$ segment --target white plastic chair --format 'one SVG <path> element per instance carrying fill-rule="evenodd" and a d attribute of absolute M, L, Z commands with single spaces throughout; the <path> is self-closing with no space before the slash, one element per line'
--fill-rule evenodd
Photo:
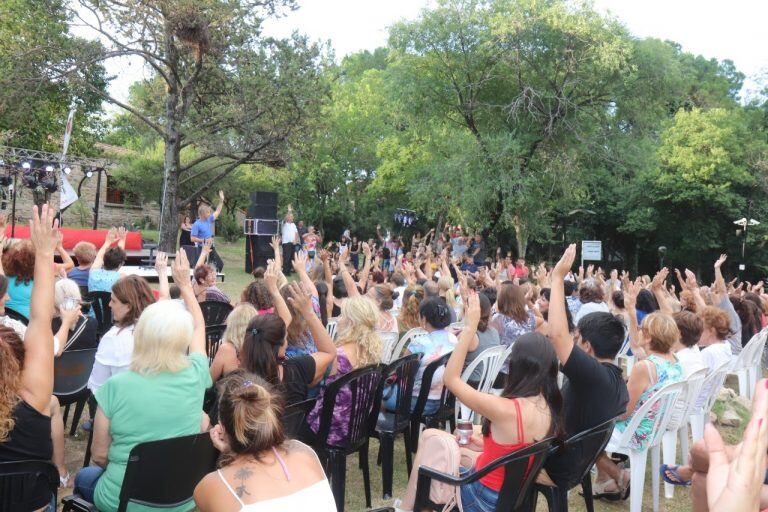
<path fill-rule="evenodd" d="M 650 400 L 634 413 L 629 423 L 617 443 L 610 442 L 606 448 L 606 452 L 620 453 L 629 456 L 631 471 L 630 494 L 630 512 L 641 512 L 648 452 L 651 451 L 652 460 L 651 465 L 653 500 L 653 511 L 657 512 L 659 503 L 660 459 L 660 446 L 663 435 L 675 411 L 675 402 L 684 390 L 686 386 L 685 382 L 676 382 L 664 386 L 653 395 Z M 648 418 L 653 409 L 659 411 L 653 419 L 653 426 L 648 444 L 641 450 L 633 449 L 630 444 L 633 435 L 643 419 Z"/>
<path fill-rule="evenodd" d="M 626 362 L 626 374 L 628 378 L 631 373 L 635 362 L 634 355 L 630 356 L 628 353 L 631 347 L 630 339 L 628 334 L 627 334 L 621 347 L 614 360 L 614 364 L 620 368 L 621 368 L 620 360 L 625 358 Z"/>
<path fill-rule="evenodd" d="M 503 360 L 506 346 L 497 346 L 486 349 L 481 353 L 466 367 L 462 373 L 461 378 L 463 382 L 467 383 L 474 371 L 482 365 L 481 376 L 478 382 L 477 390 L 487 394 L 490 390 L 496 377 L 493 370 L 499 367 L 499 359 Z M 474 420 L 475 412 L 465 406 L 457 399 L 455 407 L 455 418 L 458 422 L 459 417 L 466 419 Z"/>
<path fill-rule="evenodd" d="M 424 329 L 416 327 L 407 331 L 393 347 L 388 358 L 390 362 L 396 360 L 411 341 L 417 338 L 429 334 Z"/>
<path fill-rule="evenodd" d="M 701 393 L 702 387 L 707 374 L 707 369 L 703 368 L 688 376 L 685 382 L 685 389 L 676 402 L 673 415 L 663 436 L 662 443 L 663 462 L 668 465 L 675 463 L 678 436 L 680 440 L 683 465 L 687 465 L 689 449 L 688 436 L 688 421 L 691 414 Z M 674 486 L 664 482 L 665 498 L 670 499 L 674 497 Z"/>
<path fill-rule="evenodd" d="M 695 442 L 703 438 L 704 427 L 709 421 L 710 412 L 725 381 L 727 375 L 730 362 L 724 362 L 720 366 L 709 373 L 703 382 L 700 394 L 693 407 L 689 418 L 692 440 Z"/>
<path fill-rule="evenodd" d="M 332 318 L 327 320 L 326 329 L 327 330 L 332 340 L 335 341 L 337 337 L 337 333 L 338 325 L 337 320 L 336 318 Z"/>
<path fill-rule="evenodd" d="M 384 365 L 393 362 L 393 347 L 399 342 L 398 334 L 393 332 L 377 332 L 380 338 L 382 343 L 381 361 Z"/>
<path fill-rule="evenodd" d="M 739 354 L 735 357 L 729 373 L 737 375 L 739 387 L 739 395 L 748 399 L 752 399 L 754 387 L 761 375 L 762 356 L 768 334 L 768 329 L 764 329 L 752 337 Z"/>
<path fill-rule="evenodd" d="M 505 349 L 502 357 L 498 359 L 496 368 L 491 369 L 492 376 L 491 383 L 495 382 L 498 376 L 501 372 L 509 358 L 511 354 L 512 348 L 514 346 L 514 342 L 508 346 L 504 347 Z M 497 388 L 493 388 L 489 388 L 489 392 L 500 396 L 502 390 Z"/>

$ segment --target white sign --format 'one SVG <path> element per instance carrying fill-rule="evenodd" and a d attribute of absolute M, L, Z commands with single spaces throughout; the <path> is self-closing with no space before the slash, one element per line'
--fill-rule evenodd
<path fill-rule="evenodd" d="M 582 241 L 582 246 L 581 257 L 582 261 L 602 261 L 602 245 L 601 241 Z"/>

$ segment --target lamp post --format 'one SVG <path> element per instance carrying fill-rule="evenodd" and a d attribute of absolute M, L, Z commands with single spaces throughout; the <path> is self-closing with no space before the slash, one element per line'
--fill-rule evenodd
<path fill-rule="evenodd" d="M 760 224 L 760 222 L 754 219 L 742 218 L 732 222 L 736 225 L 741 227 L 743 232 L 743 238 L 741 254 L 741 258 L 742 262 L 740 266 L 740 270 L 744 271 L 746 267 L 745 262 L 745 251 L 747 238 L 748 226 L 756 226 Z"/>

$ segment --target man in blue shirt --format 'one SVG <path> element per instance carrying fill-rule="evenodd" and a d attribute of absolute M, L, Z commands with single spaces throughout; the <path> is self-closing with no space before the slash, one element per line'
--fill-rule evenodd
<path fill-rule="evenodd" d="M 224 193 L 220 189 L 219 194 L 220 201 L 216 210 L 212 213 L 210 206 L 203 204 L 198 208 L 198 218 L 193 224 L 191 230 L 191 241 L 198 247 L 202 246 L 206 240 L 213 238 L 213 226 L 216 220 L 221 213 L 223 207 L 224 197 Z"/>
<path fill-rule="evenodd" d="M 207 239 L 213 241 L 214 233 L 214 223 L 221 213 L 224 201 L 224 193 L 220 189 L 219 194 L 219 203 L 215 211 L 212 212 L 210 206 L 203 204 L 198 208 L 198 218 L 192 225 L 190 238 L 197 248 L 201 248 Z M 223 267 L 223 262 L 218 255 L 213 247 L 209 256 L 209 263 L 211 260 L 219 272 Z"/>

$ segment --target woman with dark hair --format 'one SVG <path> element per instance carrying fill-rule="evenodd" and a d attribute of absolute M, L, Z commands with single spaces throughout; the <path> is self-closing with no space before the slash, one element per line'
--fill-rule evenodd
<path fill-rule="evenodd" d="M 479 296 L 473 292 L 468 298 L 464 329 L 446 367 L 444 377 L 446 387 L 465 405 L 484 418 L 482 426 L 471 437 L 468 445 L 461 448 L 461 472 L 465 473 L 475 469 L 481 469 L 500 457 L 522 449 L 561 430 L 562 397 L 557 385 L 558 361 L 552 346 L 543 335 L 536 333 L 525 334 L 516 341 L 510 356 L 506 380 L 501 396 L 479 392 L 460 378 L 469 346 L 476 334 L 482 311 Z M 460 492 L 464 512 L 493 512 L 506 474 L 503 467 L 491 472 L 477 481 L 462 487 Z M 412 510 L 419 465 L 418 453 L 406 493 L 406 500 L 397 506 L 402 510 Z"/>
<path fill-rule="evenodd" d="M 193 224 L 189 215 L 185 215 L 180 226 L 180 233 L 179 246 L 181 247 L 194 245 L 191 239 L 191 232 Z"/>
<path fill-rule="evenodd" d="M 761 313 L 756 304 L 752 301 L 745 298 L 730 296 L 730 301 L 734 308 L 741 322 L 741 346 L 744 347 L 752 338 L 756 334 L 761 330 Z"/>
<path fill-rule="evenodd" d="M 766 318 L 766 306 L 764 302 L 760 296 L 756 293 L 752 292 L 748 292 L 742 297 L 746 300 L 752 301 L 755 305 L 757 307 L 759 324 L 761 330 L 768 325 L 768 318 Z"/>
<path fill-rule="evenodd" d="M 498 331 L 489 325 L 491 317 L 491 303 L 487 296 L 481 293 L 478 294 L 480 310 L 480 316 L 475 335 L 469 344 L 465 362 L 465 368 L 471 364 L 482 352 L 490 348 L 500 345 L 500 337 Z M 471 382 L 479 382 L 483 369 L 482 367 L 477 367 L 468 380 Z"/>
<path fill-rule="evenodd" d="M 282 420 L 285 406 L 281 393 L 258 376 L 242 372 L 231 375 L 223 383 L 220 404 L 220 423 L 210 431 L 212 443 L 222 453 L 220 469 L 207 475 L 195 488 L 194 497 L 198 509 L 202 512 L 259 511 L 306 510 L 329 512 L 336 510 L 335 501 L 321 464 L 313 450 L 299 441 L 287 439 Z"/>
<path fill-rule="evenodd" d="M 537 319 L 533 311 L 526 310 L 526 300 L 523 288 L 509 281 L 505 281 L 499 286 L 497 298 L 497 314 L 493 317 L 492 324 L 500 334 L 501 344 L 508 347 L 524 334 L 534 332 L 543 320 Z M 502 373 L 506 373 L 506 368 L 502 368 Z"/>
<path fill-rule="evenodd" d="M 651 291 L 643 288 L 638 294 L 636 301 L 636 308 L 638 325 L 641 326 L 645 316 L 659 310 L 659 306 L 657 300 Z"/>
<path fill-rule="evenodd" d="M 11 318 L 5 314 L 5 303 L 9 300 L 8 289 L 8 278 L 0 273 L 0 325 L 2 325 L 13 329 L 16 334 L 23 339 L 26 331 L 26 326 L 21 321 Z"/>
<path fill-rule="evenodd" d="M 409 330 L 415 328 L 420 327 L 419 314 L 419 307 L 425 296 L 423 287 L 419 285 L 411 285 L 404 290 L 403 294 L 402 307 L 398 319 L 399 333 L 401 336 Z"/>
<path fill-rule="evenodd" d="M 317 342 L 317 352 L 310 355 L 300 355 L 289 359 L 285 358 L 287 344 L 285 323 L 278 315 L 266 314 L 254 317 L 247 326 L 240 354 L 241 367 L 247 371 L 258 375 L 271 384 L 283 390 L 288 404 L 299 402 L 307 398 L 308 389 L 320 381 L 336 357 L 336 349 L 328 333 L 313 310 L 309 292 L 296 283 L 286 285 L 288 299 L 295 311 L 303 316 Z M 284 304 L 278 304 L 278 308 L 282 308 Z M 282 303 L 282 297 L 276 300 Z"/>
<path fill-rule="evenodd" d="M 94 364 L 88 383 L 88 388 L 94 393 L 112 376 L 128 370 L 132 359 L 134 346 L 134 328 L 145 308 L 156 301 L 146 280 L 137 276 L 126 276 L 117 281 L 112 287 L 111 299 L 109 304 L 114 324 L 103 336 L 98 346 Z"/>
<path fill-rule="evenodd" d="M 543 288 L 540 293 L 537 304 L 538 309 L 541 314 L 544 321 L 548 321 L 551 290 L 550 288 Z M 575 328 L 574 322 L 570 310 L 567 305 L 567 299 L 566 302 L 566 314 L 569 332 L 573 332 Z M 548 333 L 544 332 L 542 333 L 546 335 Z"/>
<path fill-rule="evenodd" d="M 270 292 L 266 285 L 262 276 L 248 284 L 241 294 L 240 303 L 248 303 L 255 307 L 259 315 L 274 313 L 274 303 Z"/>
<path fill-rule="evenodd" d="M 593 283 L 588 283 L 579 288 L 579 300 L 581 305 L 574 319 L 574 323 L 578 325 L 580 320 L 590 313 L 599 312 L 610 312 L 610 307 L 604 302 L 604 292 L 602 288 Z"/>
<path fill-rule="evenodd" d="M 398 323 L 396 318 L 390 311 L 394 306 L 393 290 L 389 284 L 377 284 L 368 290 L 366 295 L 373 300 L 378 305 L 379 311 L 379 320 L 376 327 L 376 331 L 398 334 L 399 332 Z"/>

